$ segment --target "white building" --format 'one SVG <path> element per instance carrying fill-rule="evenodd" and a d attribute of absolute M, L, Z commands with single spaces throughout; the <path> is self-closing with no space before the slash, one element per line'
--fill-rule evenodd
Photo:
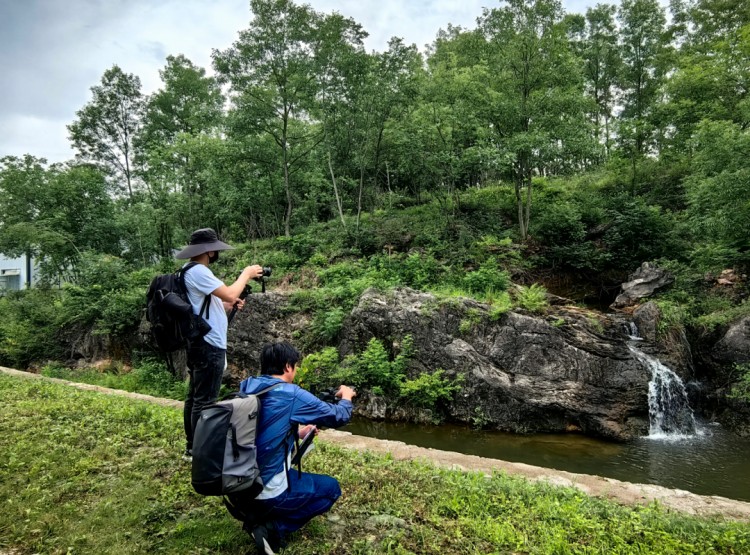
<path fill-rule="evenodd" d="M 36 268 L 33 258 L 27 256 L 23 256 L 18 258 L 6 258 L 0 254 L 0 296 L 7 291 L 15 291 L 24 289 L 33 284 L 37 281 Z"/>

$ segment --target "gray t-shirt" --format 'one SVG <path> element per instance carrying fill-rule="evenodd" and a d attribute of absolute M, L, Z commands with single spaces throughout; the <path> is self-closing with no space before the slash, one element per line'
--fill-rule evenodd
<path fill-rule="evenodd" d="M 206 342 L 218 348 L 226 349 L 227 343 L 227 332 L 228 322 L 226 313 L 221 299 L 211 294 L 218 288 L 225 284 L 216 277 L 210 269 L 202 264 L 196 264 L 183 275 L 189 299 L 195 314 L 199 314 L 206 296 L 210 294 L 209 315 L 206 319 L 212 330 L 204 338 Z"/>

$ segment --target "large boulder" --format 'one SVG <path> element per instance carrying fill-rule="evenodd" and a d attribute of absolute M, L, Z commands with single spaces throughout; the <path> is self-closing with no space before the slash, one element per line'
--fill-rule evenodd
<path fill-rule="evenodd" d="M 711 351 L 711 356 L 717 363 L 741 364 L 750 362 L 750 315 L 731 324 L 720 340 L 716 343 Z"/>
<path fill-rule="evenodd" d="M 648 302 L 637 307 L 633 312 L 632 319 L 640 336 L 646 343 L 640 346 L 644 351 L 656 357 L 678 375 L 686 382 L 695 378 L 695 366 L 691 348 L 685 330 L 683 326 L 677 326 L 660 333 L 659 325 L 663 316 L 656 302 Z"/>
<path fill-rule="evenodd" d="M 612 308 L 622 308 L 633 305 L 641 299 L 651 296 L 654 292 L 671 284 L 674 280 L 674 276 L 665 270 L 654 266 L 648 262 L 644 262 L 629 278 L 629 281 L 622 284 L 622 291 L 611 305 Z"/>
<path fill-rule="evenodd" d="M 287 341 L 296 344 L 295 340 L 309 324 L 309 317 L 304 313 L 294 309 L 291 305 L 290 295 L 278 292 L 269 292 L 264 294 L 254 294 L 247 297 L 244 309 L 237 312 L 228 330 L 227 358 L 232 376 L 238 381 L 252 375 L 258 375 L 260 368 L 260 352 L 263 345 L 270 342 Z"/>
<path fill-rule="evenodd" d="M 558 432 L 572 430 L 616 440 L 625 440 L 646 433 L 648 426 L 648 385 L 651 375 L 626 344 L 621 322 L 574 308 L 556 308 L 551 315 L 539 316 L 518 312 L 509 312 L 494 320 L 489 306 L 467 299 L 452 299 L 442 302 L 432 295 L 407 289 L 397 289 L 386 294 L 368 289 L 345 323 L 340 349 L 342 355 L 361 351 L 373 336 L 389 345 L 399 343 L 407 334 L 413 337 L 415 352 L 410 368 L 412 375 L 443 369 L 447 376 L 464 375 L 464 389 L 450 409 L 450 418 L 467 423 L 479 422 L 498 429 L 516 432 Z"/>

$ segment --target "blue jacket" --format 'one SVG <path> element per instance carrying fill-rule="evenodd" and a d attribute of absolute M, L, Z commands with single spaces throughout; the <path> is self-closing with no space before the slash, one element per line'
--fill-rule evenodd
<path fill-rule="evenodd" d="M 256 437 L 257 458 L 263 482 L 267 484 L 270 479 L 284 470 L 284 459 L 290 453 L 295 439 L 287 433 L 293 426 L 311 424 L 334 428 L 340 427 L 350 422 L 353 406 L 351 401 L 341 399 L 337 404 L 325 403 L 309 392 L 294 384 L 289 384 L 276 377 L 263 375 L 256 378 L 248 378 L 240 384 L 240 392 L 247 394 L 254 394 L 276 383 L 282 384 L 261 397 L 261 408 Z"/>

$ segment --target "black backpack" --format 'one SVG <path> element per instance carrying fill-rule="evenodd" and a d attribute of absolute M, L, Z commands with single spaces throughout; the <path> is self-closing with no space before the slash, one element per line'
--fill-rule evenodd
<path fill-rule="evenodd" d="M 171 353 L 180 349 L 188 347 L 191 342 L 203 337 L 212 329 L 203 317 L 204 312 L 207 319 L 210 300 L 210 295 L 207 295 L 198 315 L 194 314 L 188 298 L 187 291 L 184 281 L 184 274 L 198 263 L 192 262 L 174 273 L 158 275 L 152 280 L 147 293 L 147 303 L 146 316 L 151 325 L 151 334 L 158 349 L 165 353 Z"/>

